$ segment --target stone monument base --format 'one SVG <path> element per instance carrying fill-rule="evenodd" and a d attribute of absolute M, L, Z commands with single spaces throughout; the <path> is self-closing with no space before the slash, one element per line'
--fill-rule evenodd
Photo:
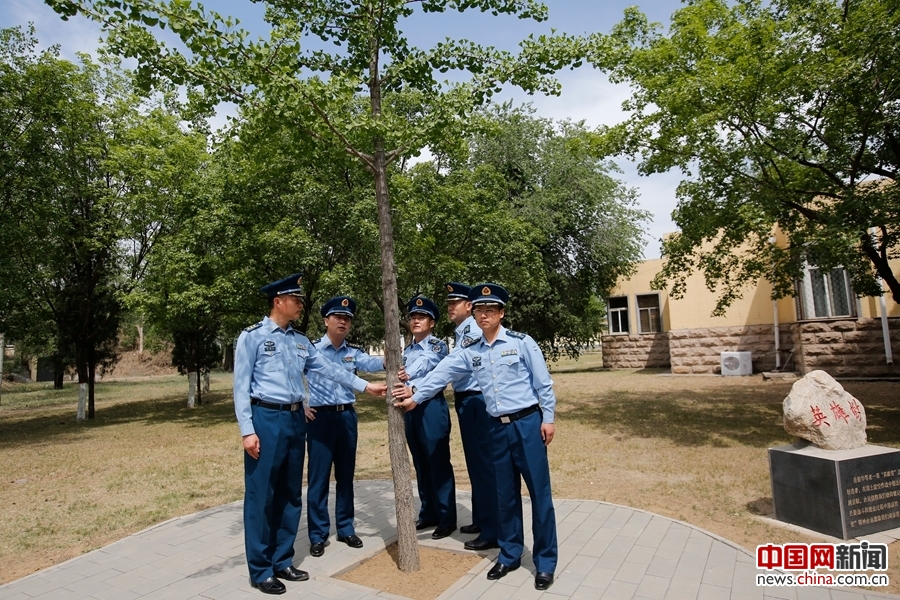
<path fill-rule="evenodd" d="M 877 532 L 900 527 L 900 450 L 871 445 L 849 450 L 825 450 L 811 444 L 774 447 L 768 450 L 774 509 L 776 519 L 846 540 Z"/>

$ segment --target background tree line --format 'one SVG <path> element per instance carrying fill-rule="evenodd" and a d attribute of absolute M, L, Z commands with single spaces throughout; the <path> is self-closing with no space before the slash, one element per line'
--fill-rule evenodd
<path fill-rule="evenodd" d="M 298 326 L 315 338 L 322 330 L 317 308 L 333 294 L 350 294 L 360 300 L 353 341 L 376 346 L 384 339 L 375 198 L 369 173 L 353 158 L 304 136 L 267 106 L 244 106 L 234 127 L 217 138 L 209 134 L 201 119 L 164 90 L 148 98 L 139 91 L 129 73 L 107 56 L 98 63 L 83 55 L 78 65 L 59 58 L 55 48 L 40 53 L 32 31 L 2 30 L 0 101 L 3 152 L 0 245 L 0 331 L 36 354 L 53 356 L 59 385 L 66 368 L 74 367 L 84 388 L 84 414 L 92 416 L 94 374 L 116 362 L 120 329 L 137 319 L 172 346 L 174 362 L 182 372 L 198 372 L 216 365 L 238 332 L 267 312 L 256 288 L 292 269 L 303 270 L 306 310 Z M 640 255 L 643 213 L 634 207 L 635 194 L 613 178 L 614 167 L 600 159 L 583 124 L 541 119 L 529 108 L 506 105 L 483 110 L 433 148 L 433 160 L 415 162 L 414 153 L 392 164 L 388 174 L 392 190 L 399 305 L 418 291 L 441 301 L 444 281 L 499 281 L 513 293 L 509 325 L 532 333 L 550 355 L 577 354 L 579 346 L 596 339 L 603 315 L 602 296 Z M 384 100 L 399 106 L 408 101 L 399 91 Z M 349 98 L 348 112 L 359 99 Z"/>

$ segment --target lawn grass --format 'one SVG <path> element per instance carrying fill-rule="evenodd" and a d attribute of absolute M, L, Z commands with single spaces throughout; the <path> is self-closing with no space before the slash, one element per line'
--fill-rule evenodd
<path fill-rule="evenodd" d="M 96 419 L 76 424 L 77 385 L 57 392 L 39 383 L 4 388 L 0 413 L 0 579 L 3 583 L 101 546 L 163 520 L 240 499 L 243 492 L 241 448 L 230 396 L 230 374 L 213 374 L 211 391 L 197 409 L 186 408 L 186 379 L 178 376 L 97 384 Z M 790 382 L 765 382 L 759 377 L 672 377 L 657 371 L 599 371 L 596 356 L 588 355 L 577 362 L 564 361 L 551 369 L 558 397 L 557 433 L 549 452 L 555 497 L 601 500 L 648 510 L 698 526 L 753 550 L 757 544 L 822 541 L 758 519 L 772 506 L 766 448 L 791 442 L 781 425 L 781 402 L 790 390 Z M 847 382 L 844 387 L 866 406 L 869 442 L 900 448 L 900 383 Z M 357 475 L 358 479 L 390 479 L 384 399 L 362 396 L 358 402 L 359 440 Z M 459 488 L 469 488 L 457 427 L 454 422 L 450 447 Z M 900 592 L 900 553 L 893 543 L 889 559 L 891 592 Z"/>

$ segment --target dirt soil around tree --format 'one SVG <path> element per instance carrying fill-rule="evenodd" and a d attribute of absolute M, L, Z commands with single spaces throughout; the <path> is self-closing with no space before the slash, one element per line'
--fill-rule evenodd
<path fill-rule="evenodd" d="M 438 597 L 483 560 L 481 556 L 452 552 L 419 545 L 420 569 L 414 572 L 406 573 L 399 570 L 398 547 L 395 542 L 381 552 L 350 570 L 336 577 L 342 580 L 347 581 L 413 600 L 433 600 Z"/>
<path fill-rule="evenodd" d="M 233 411 L 230 374 L 213 373 L 212 390 L 195 409 L 186 408 L 187 380 L 182 376 L 103 382 L 97 385 L 96 419 L 76 424 L 77 386 L 68 384 L 61 391 L 44 384 L 3 385 L 0 422 L 0 584 L 103 546 L 161 521 L 243 498 L 242 449 Z M 567 362 L 552 367 L 558 401 L 555 438 L 549 449 L 554 498 L 606 501 L 658 513 L 720 535 L 752 551 L 759 544 L 831 542 L 826 536 L 799 533 L 760 517 L 772 516 L 767 448 L 792 442 L 782 427 L 782 402 L 792 382 L 764 381 L 761 376 L 739 377 L 671 376 L 659 371 L 598 371 L 599 358 L 588 355 L 578 362 Z M 900 448 L 900 382 L 846 381 L 842 385 L 866 406 L 868 443 Z M 362 396 L 358 400 L 359 437 L 356 479 L 391 480 L 384 399 Z M 458 488 L 470 489 L 456 423 L 452 425 L 451 452 Z M 879 590 L 900 594 L 900 543 L 889 546 L 889 588 Z M 368 578 L 367 586 L 385 590 L 390 582 Z M 390 579 L 390 569 L 381 570 Z"/>

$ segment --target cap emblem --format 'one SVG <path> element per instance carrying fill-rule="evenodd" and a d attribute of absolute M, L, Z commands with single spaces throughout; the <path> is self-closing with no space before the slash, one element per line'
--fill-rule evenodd
<path fill-rule="evenodd" d="M 415 304 L 416 304 L 417 307 L 419 307 L 423 306 L 423 302 L 422 299 L 417 299 Z"/>
<path fill-rule="evenodd" d="M 448 292 L 452 292 L 453 290 L 453 286 L 448 284 L 446 287 Z"/>
<path fill-rule="evenodd" d="M 491 293 L 491 291 L 489 287 L 485 286 L 484 288 L 483 286 L 482 293 L 484 295 L 490 295 Z"/>
<path fill-rule="evenodd" d="M 342 300 L 341 305 L 341 306 L 345 307 L 349 306 L 349 302 L 346 298 Z"/>

